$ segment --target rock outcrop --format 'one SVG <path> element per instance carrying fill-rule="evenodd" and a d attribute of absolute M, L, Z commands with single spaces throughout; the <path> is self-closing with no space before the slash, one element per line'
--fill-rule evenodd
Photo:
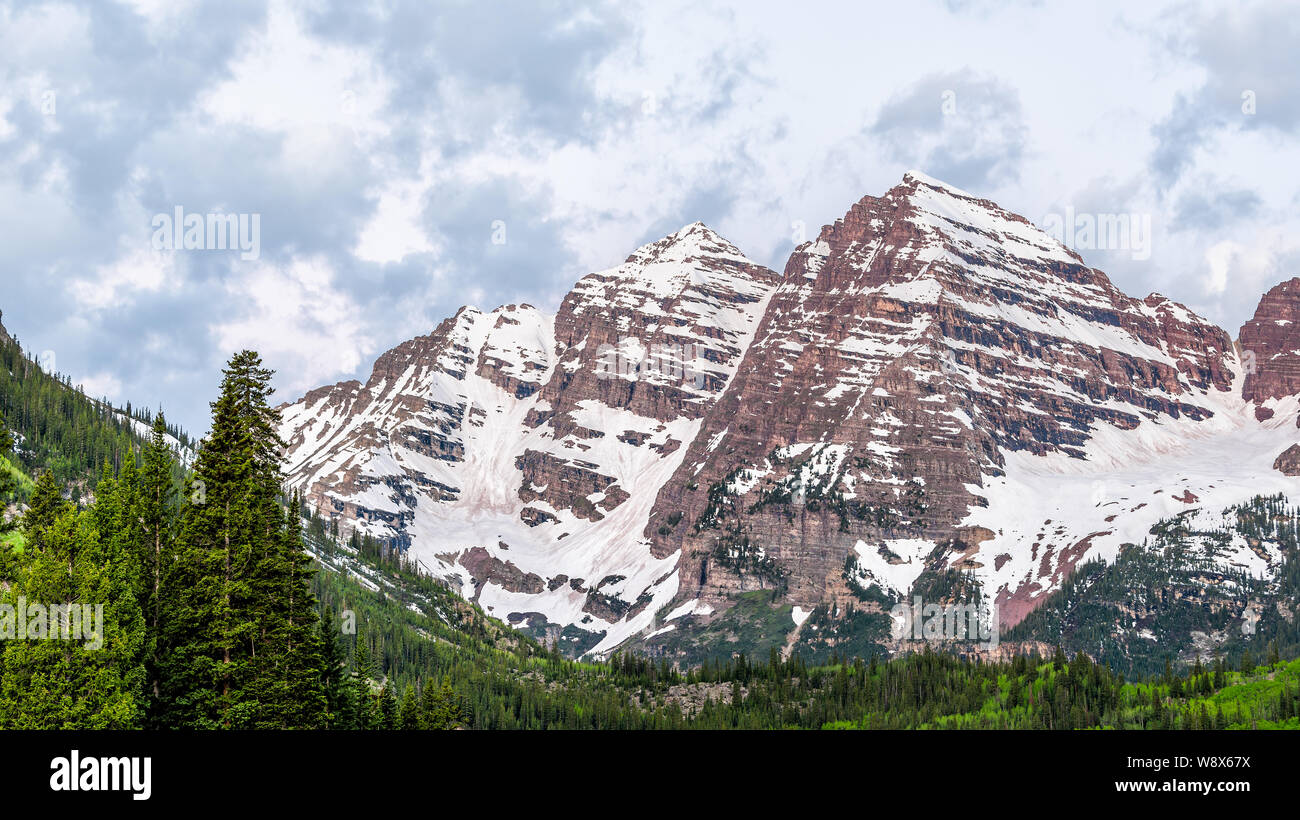
<path fill-rule="evenodd" d="M 1300 278 L 1294 278 L 1274 286 L 1263 296 L 1252 319 L 1241 327 L 1238 339 L 1246 375 L 1242 387 L 1243 399 L 1256 404 L 1255 413 L 1261 420 L 1271 417 L 1275 411 L 1270 405 L 1270 400 L 1286 398 L 1300 393 Z M 1300 425 L 1300 416 L 1295 420 Z"/>
<path fill-rule="evenodd" d="M 1274 462 L 1273 467 L 1284 474 L 1290 476 L 1300 476 L 1300 444 L 1293 444 L 1277 456 Z"/>

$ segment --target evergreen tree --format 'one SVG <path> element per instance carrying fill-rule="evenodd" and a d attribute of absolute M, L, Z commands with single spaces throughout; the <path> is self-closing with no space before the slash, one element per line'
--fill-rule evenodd
<path fill-rule="evenodd" d="M 172 454 L 166 440 L 167 429 L 164 415 L 160 411 L 154 420 L 150 439 L 144 449 L 141 469 L 133 481 L 133 493 L 128 505 L 131 523 L 129 540 L 140 570 L 139 597 L 143 607 L 149 631 L 149 640 L 146 650 L 146 668 L 148 673 L 147 696 L 153 704 L 161 697 L 159 642 L 164 596 L 162 586 L 164 569 L 173 558 L 173 535 L 176 513 Z M 133 460 L 128 456 L 127 464 L 131 465 Z"/>
<path fill-rule="evenodd" d="M 35 634 L 8 636 L 0 645 L 0 728 L 35 729 L 122 729 L 140 726 L 144 709 L 138 698 L 144 679 L 142 656 L 146 628 L 137 604 L 130 559 L 101 543 L 92 514 L 75 512 L 70 505 L 51 503 L 49 483 L 40 509 L 57 511 L 52 521 L 33 515 L 29 522 L 38 535 L 36 546 L 26 552 L 16 580 L 2 593 L 3 601 L 16 609 L 22 604 L 42 607 L 44 618 Z"/>
<path fill-rule="evenodd" d="M 322 657 L 301 534 L 292 510 L 287 517 L 282 510 L 279 417 L 270 404 L 272 372 L 264 368 L 256 352 L 244 351 L 234 355 L 223 373 L 220 395 L 214 403 L 210 435 L 201 444 L 181 521 L 176 560 L 164 570 L 160 585 L 167 601 L 159 610 L 163 638 L 167 648 L 162 665 L 162 707 L 169 725 L 272 728 L 317 726 L 324 718 L 327 702 L 321 673 Z"/>
<path fill-rule="evenodd" d="M 398 705 L 390 683 L 386 683 L 383 687 L 380 699 L 380 728 L 387 730 L 394 730 L 398 728 Z"/>
<path fill-rule="evenodd" d="M 223 656 L 224 636 L 219 630 L 227 630 L 223 555 L 207 534 L 205 509 L 208 500 L 205 479 L 194 475 L 186 485 L 190 503 L 183 507 L 174 559 L 162 569 L 162 595 L 158 654 L 160 691 L 154 719 L 159 723 L 174 728 L 217 728 L 220 688 L 218 665 Z"/>
<path fill-rule="evenodd" d="M 414 686 L 409 684 L 405 689 L 399 711 L 398 728 L 404 730 L 414 730 L 419 728 L 420 710 Z"/>
<path fill-rule="evenodd" d="M 379 720 L 379 709 L 374 692 L 373 681 L 375 672 L 364 636 L 357 633 L 353 649 L 351 680 L 352 698 L 355 708 L 353 729 L 367 730 L 378 728 Z"/>
<path fill-rule="evenodd" d="M 319 624 L 319 631 L 321 650 L 321 676 L 323 689 L 326 697 L 326 712 L 324 722 L 327 727 L 334 728 L 348 725 L 347 721 L 352 712 L 345 672 L 345 656 L 340 640 L 340 635 L 332 608 L 328 606 L 322 606 Z"/>
<path fill-rule="evenodd" d="M 444 677 L 440 686 L 435 686 L 431 681 L 426 684 L 423 694 L 420 713 L 419 728 L 426 730 L 443 730 L 456 729 L 463 725 L 463 716 L 460 700 L 451 686 L 450 677 Z"/>
<path fill-rule="evenodd" d="M 47 532 L 72 505 L 65 500 L 52 472 L 46 469 L 38 478 L 22 520 L 22 528 L 29 548 L 36 551 L 44 549 Z"/>
<path fill-rule="evenodd" d="M 323 725 L 328 707 L 328 698 L 325 686 L 326 659 L 323 638 L 318 629 L 317 601 L 311 591 L 312 561 L 304 547 L 301 524 L 300 501 L 296 491 L 285 510 L 285 518 L 277 561 L 278 569 L 271 574 L 278 579 L 278 588 L 272 591 L 284 604 L 277 620 L 282 630 L 275 647 L 283 655 L 276 663 L 282 671 L 285 690 L 283 703 L 293 706 L 282 715 L 284 725 L 305 727 Z"/>
<path fill-rule="evenodd" d="M 1052 663 L 1055 670 L 1059 672 L 1065 669 L 1067 665 L 1067 659 L 1062 647 L 1058 644 L 1055 648 Z"/>

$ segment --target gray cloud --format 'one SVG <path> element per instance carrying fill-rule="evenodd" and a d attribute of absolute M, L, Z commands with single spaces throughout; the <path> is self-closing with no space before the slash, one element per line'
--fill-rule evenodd
<path fill-rule="evenodd" d="M 987 189 L 1017 178 L 1026 147 L 1027 131 L 1017 90 L 1002 81 L 965 71 L 931 74 L 884 104 L 867 133 L 880 141 L 893 161 L 907 164 L 960 187 L 974 190 Z"/>
<path fill-rule="evenodd" d="M 396 85 L 391 112 L 405 118 L 417 113 L 456 116 L 443 95 L 445 81 L 458 78 L 470 81 L 473 94 L 481 98 L 501 98 L 502 104 L 492 112 L 497 116 L 480 124 L 486 129 L 507 119 L 567 139 L 582 139 L 615 113 L 600 102 L 590 86 L 590 70 L 632 32 L 626 10 L 614 3 L 587 3 L 565 0 L 510 5 L 508 11 L 488 3 L 454 2 L 431 6 L 418 0 L 401 0 L 383 7 L 348 4 L 321 7 L 307 14 L 313 33 L 370 50 Z M 470 147 L 478 140 L 472 128 L 457 138 L 462 147 Z"/>
<path fill-rule="evenodd" d="M 440 237 L 446 248 L 446 281 L 460 283 L 447 306 L 454 310 L 453 301 L 466 302 L 464 287 L 490 288 L 488 300 L 527 301 L 574 279 L 571 254 L 562 237 L 562 226 L 550 219 L 546 191 L 532 192 L 516 178 L 497 177 L 487 180 L 476 180 L 455 186 L 437 185 L 425 202 L 424 211 L 427 229 Z M 481 304 L 477 306 L 490 309 L 497 304 Z"/>
<path fill-rule="evenodd" d="M 545 305 L 593 266 L 616 263 L 635 247 L 698 219 L 719 229 L 752 256 L 780 269 L 789 250 L 791 220 L 807 221 L 810 233 L 864 193 L 880 193 L 909 165 L 976 192 L 1043 204 L 1046 185 L 1077 186 L 1113 166 L 1088 161 L 1087 129 L 1109 128 L 1109 93 L 1082 101 L 1078 124 L 1022 104 L 1045 93 L 1038 65 L 993 54 L 1005 29 L 1004 12 L 982 1 L 949 3 L 962 16 L 945 24 L 934 9 L 899 8 L 871 22 L 909 32 L 930 24 L 938 47 L 927 50 L 880 41 L 864 50 L 850 31 L 805 30 L 779 5 L 690 4 L 670 13 L 658 6 L 560 0 L 501 6 L 468 2 L 307 3 L 246 0 L 168 8 L 146 18 L 122 3 L 43 4 L 0 0 L 0 295 L 7 325 L 35 350 L 54 349 L 61 368 L 142 405 L 164 404 L 172 417 L 201 433 L 222 358 L 248 333 L 288 383 L 359 376 L 377 352 L 429 328 L 469 300 L 485 308 L 516 300 Z M 1270 9 L 1200 16 L 1180 8 L 1182 35 L 1166 43 L 1174 68 L 1209 67 L 1183 77 L 1184 98 L 1129 129 L 1158 138 L 1154 155 L 1114 159 L 1115 173 L 1125 180 L 1154 168 L 1167 183 L 1198 171 L 1188 161 L 1250 132 L 1293 134 L 1300 117 L 1290 63 L 1296 24 Z M 228 253 L 178 253 L 164 258 L 165 279 L 149 271 L 150 217 L 177 205 L 191 212 L 222 210 L 262 215 L 262 257 L 249 264 Z M 1194 272 L 1206 234 L 1286 209 L 1286 201 L 1265 202 L 1240 167 L 1214 168 L 1232 187 L 1210 183 L 1163 206 L 1185 254 L 1167 267 Z M 410 185 L 410 226 L 428 245 L 371 257 L 354 252 L 375 221 L 386 191 Z M 1097 211 L 1122 211 L 1135 196 L 1109 181 L 1074 204 Z M 358 123 L 297 104 L 297 92 L 328 109 L 342 81 L 357 95 Z M 1031 125 L 1035 143 L 1074 153 L 1051 158 L 1047 177 L 1029 150 Z M 1119 258 L 1112 264 L 1140 290 L 1152 271 Z M 1257 91 L 1257 117 L 1239 118 L 1241 88 Z M 654 117 L 641 111 L 642 88 L 658 95 Z M 505 222 L 506 244 L 491 243 L 493 220 Z M 43 90 L 56 93 L 57 114 L 42 110 Z M 292 316 L 276 312 L 300 296 Z M 1091 43 L 1103 63 L 1108 43 Z M 956 108 L 944 114 L 945 90 Z"/>
<path fill-rule="evenodd" d="M 1255 217 L 1263 203 L 1257 192 L 1242 188 L 1224 188 L 1218 180 L 1208 178 L 1195 188 L 1187 191 L 1177 200 L 1171 226 L 1172 231 L 1196 230 L 1216 232 L 1233 223 Z"/>
<path fill-rule="evenodd" d="M 367 52 L 392 85 L 387 107 L 379 112 L 389 131 L 366 148 L 348 139 L 338 142 L 329 167 L 308 175 L 287 160 L 285 136 L 238 123 L 209 123 L 193 117 L 199 99 L 232 76 L 231 67 L 250 38 L 266 29 L 269 11 L 263 2 L 205 4 L 167 21 L 149 20 L 119 4 L 82 5 L 87 43 L 42 65 L 0 60 L 6 88 L 38 73 L 56 94 L 55 128 L 36 95 L 22 95 L 7 113 L 8 134 L 0 134 L 0 187 L 20 185 L 20 202 L 0 206 L 22 212 L 35 231 L 0 231 L 7 271 L 3 299 L 10 327 L 35 349 L 55 349 L 59 366 L 80 378 L 111 377 L 136 404 L 171 403 L 174 417 L 201 432 L 222 356 L 213 329 L 248 317 L 250 306 L 230 290 L 252 266 L 319 257 L 334 270 L 334 287 L 351 301 L 347 321 L 371 327 L 378 347 L 401 341 L 385 323 L 402 303 L 425 298 L 437 271 L 449 282 L 475 282 L 488 302 L 533 298 L 577 277 L 559 225 L 548 220 L 547 191 L 534 192 L 513 177 L 439 184 L 426 201 L 424 228 L 443 242 L 439 258 L 425 252 L 383 265 L 359 261 L 351 252 L 375 205 L 367 193 L 399 173 L 415 176 L 425 150 L 450 158 L 478 151 L 502 127 L 550 141 L 584 141 L 611 116 L 590 88 L 591 68 L 629 33 L 626 21 L 613 5 L 589 8 L 579 3 L 522 4 L 508 12 L 483 4 L 396 3 L 384 11 L 347 2 L 304 13 L 311 31 L 324 40 Z M 178 286 L 116 294 L 113 309 L 88 309 L 77 302 L 69 285 L 131 253 L 148 251 L 153 213 L 169 213 L 178 204 L 193 214 L 216 210 L 261 215 L 262 257 L 255 263 L 208 251 L 176 255 Z M 467 300 L 462 287 L 448 287 L 443 298 L 423 302 L 418 312 L 429 327 Z M 501 247 L 489 243 L 492 219 L 506 220 L 509 240 Z M 44 191 L 53 168 L 61 169 L 67 194 Z M 25 4 L 0 6 L 7 16 L 44 10 Z M 303 329 L 318 329 L 319 320 L 304 318 Z M 477 106 L 478 122 L 460 119 Z M 430 124 L 439 142 L 428 144 Z"/>
<path fill-rule="evenodd" d="M 1300 73 L 1295 70 L 1295 54 L 1300 51 L 1300 21 L 1293 6 L 1257 4 L 1218 10 L 1211 14 L 1201 14 L 1182 6 L 1165 17 L 1176 33 L 1165 41 L 1168 49 L 1180 59 L 1190 60 L 1204 69 L 1205 81 L 1196 91 L 1177 96 L 1169 114 L 1151 128 L 1157 143 L 1150 162 L 1161 188 L 1168 189 L 1195 164 L 1196 153 L 1218 134 L 1228 130 L 1259 130 L 1294 136 L 1300 123 Z"/>

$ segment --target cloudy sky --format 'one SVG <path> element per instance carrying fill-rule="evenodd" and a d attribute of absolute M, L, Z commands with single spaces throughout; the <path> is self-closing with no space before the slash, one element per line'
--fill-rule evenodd
<path fill-rule="evenodd" d="M 810 236 L 864 195 L 882 193 L 914 167 L 1042 223 L 1050 214 L 1139 214 L 1151 218 L 1151 248 L 1080 249 L 1130 293 L 1165 292 L 1235 332 L 1268 286 L 1300 272 L 1300 11 L 1295 4 L 891 2 L 484 2 L 163 0 L 74 4 L 0 1 L 0 309 L 8 329 L 95 395 L 167 409 L 172 419 L 202 433 L 222 362 L 236 349 L 254 347 L 278 370 L 281 399 L 321 384 L 365 374 L 377 353 L 432 328 L 460 306 L 527 301 L 551 310 L 580 275 L 619 263 L 635 246 L 702 219 L 759 261 L 780 269 L 801 231 Z M 256 215 L 261 229 L 257 259 L 232 250 L 157 250 L 157 216 L 184 213 Z"/>

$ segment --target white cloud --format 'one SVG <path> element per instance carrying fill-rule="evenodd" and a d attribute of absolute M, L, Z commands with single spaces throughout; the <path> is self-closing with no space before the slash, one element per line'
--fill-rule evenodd
<path fill-rule="evenodd" d="M 59 65 L 61 60 L 68 60 L 69 64 L 75 64 L 83 57 L 91 42 L 90 30 L 90 18 L 86 11 L 67 3 L 56 2 L 24 7 L 15 12 L 7 6 L 0 8 L 0 54 L 4 55 L 4 65 L 11 67 L 27 67 L 47 65 Z"/>
<path fill-rule="evenodd" d="M 98 267 L 92 277 L 75 279 L 68 283 L 68 291 L 82 310 L 94 311 L 123 307 L 140 293 L 158 292 L 169 285 L 174 288 L 180 286 L 181 278 L 177 273 L 176 254 L 141 247 L 127 249 L 112 263 Z"/>
<path fill-rule="evenodd" d="M 1205 251 L 1204 260 L 1207 271 L 1201 284 L 1207 295 L 1233 300 L 1252 311 L 1260 296 L 1275 284 L 1300 273 L 1290 267 L 1300 256 L 1300 239 L 1284 225 L 1251 230 L 1242 237 L 1242 241 L 1224 240 L 1214 244 Z"/>
<path fill-rule="evenodd" d="M 421 223 L 422 199 L 428 189 L 428 181 L 397 180 L 391 183 L 377 194 L 375 212 L 362 230 L 353 252 L 356 257 L 364 261 L 379 263 L 396 262 L 411 254 L 432 252 L 435 248 Z"/>
<path fill-rule="evenodd" d="M 145 19 L 152 31 L 157 31 L 175 24 L 197 7 L 197 0 L 117 0 L 123 5 L 131 9 Z"/>
<path fill-rule="evenodd" d="M 283 268 L 267 264 L 241 265 L 225 286 L 232 304 L 243 306 L 238 318 L 213 324 L 211 330 L 222 361 L 240 349 L 255 349 L 280 374 L 277 383 L 281 396 L 286 398 L 326 382 L 338 374 L 355 371 L 375 349 L 353 302 L 337 287 L 335 272 L 328 261 L 320 257 L 298 259 Z"/>
<path fill-rule="evenodd" d="M 1215 295 L 1224 293 L 1236 258 L 1242 250 L 1242 245 L 1230 240 L 1225 240 L 1214 245 L 1206 250 L 1205 256 L 1208 272 L 1203 282 L 1203 287 L 1207 294 Z"/>
<path fill-rule="evenodd" d="M 96 14 L 60 3 L 0 8 L 0 251 L 8 266 L 0 305 L 36 347 L 57 344 L 78 373 L 114 373 L 137 404 L 167 396 L 158 385 L 175 373 L 190 424 L 199 424 L 218 355 L 206 346 L 210 332 L 225 353 L 243 345 L 260 347 L 294 390 L 357 374 L 377 351 L 429 329 L 462 302 L 530 301 L 553 311 L 568 281 L 619 262 L 648 235 L 703 218 L 753 257 L 780 268 L 791 247 L 791 222 L 802 222 L 809 237 L 860 198 L 895 185 L 907 167 L 871 129 L 887 104 L 932 77 L 983 77 L 1015 91 L 991 100 L 989 120 L 1005 100 L 1019 100 L 1023 135 L 966 121 L 993 162 L 1018 140 L 1017 171 L 976 192 L 1034 220 L 1067 204 L 1102 212 L 1150 211 L 1157 235 L 1151 259 L 1142 264 L 1088 253 L 1128 293 L 1164 292 L 1232 328 L 1285 269 L 1300 231 L 1293 174 L 1300 146 L 1266 129 L 1229 128 L 1197 144 L 1188 174 L 1164 193 L 1151 184 L 1154 127 L 1207 82 L 1206 54 L 1166 47 L 1171 25 L 1195 34 L 1197 13 L 1181 3 L 979 6 L 977 14 L 952 14 L 939 3 L 874 7 L 810 0 L 796 13 L 779 1 L 620 4 L 614 18 L 597 6 L 559 16 L 430 10 L 410 19 L 389 3 L 345 5 L 270 0 L 266 16 L 203 14 L 194 3 L 123 0 L 140 15 Z M 156 256 L 147 249 L 149 214 L 179 203 L 191 210 L 257 211 L 267 227 L 264 263 L 236 268 L 220 256 Z M 1225 185 L 1257 195 L 1256 218 L 1172 230 L 1168 212 L 1209 170 Z M 482 250 L 499 206 L 510 223 L 509 253 Z M 102 339 L 128 336 L 133 356 L 112 362 Z M 57 92 L 57 117 L 33 117 L 45 89 Z M 1232 65 L 1239 38 L 1230 38 L 1212 59 Z M 982 111 L 958 89 L 958 111 L 979 120 Z M 1284 101 L 1263 93 L 1260 117 Z M 364 290 L 341 276 L 367 277 Z"/>
<path fill-rule="evenodd" d="M 271 4 L 266 30 L 249 43 L 230 67 L 230 77 L 209 90 L 200 98 L 199 111 L 222 125 L 242 125 L 284 137 L 283 160 L 304 173 L 321 174 L 343 161 L 355 145 L 369 149 L 389 131 L 380 114 L 388 100 L 388 84 L 369 56 L 358 50 L 321 42 L 304 31 L 295 8 L 279 0 Z"/>
<path fill-rule="evenodd" d="M 123 385 L 121 380 L 112 374 L 103 372 L 92 374 L 73 381 L 81 386 L 86 395 L 97 398 L 106 398 L 114 404 L 124 404 L 129 399 L 123 396 Z"/>

